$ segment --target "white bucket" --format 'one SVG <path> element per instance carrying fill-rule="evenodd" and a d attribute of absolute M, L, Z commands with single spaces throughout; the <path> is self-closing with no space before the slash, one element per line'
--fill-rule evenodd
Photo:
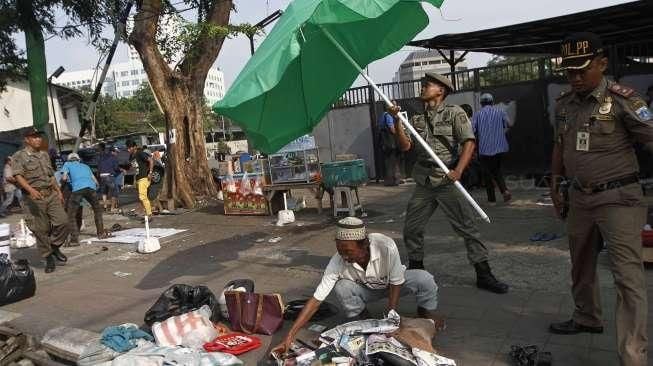
<path fill-rule="evenodd" d="M 10 232 L 11 234 L 10 225 L 8 224 L 0 224 L 0 254 L 5 253 L 7 254 L 8 259 L 11 259 L 10 246 Z"/>

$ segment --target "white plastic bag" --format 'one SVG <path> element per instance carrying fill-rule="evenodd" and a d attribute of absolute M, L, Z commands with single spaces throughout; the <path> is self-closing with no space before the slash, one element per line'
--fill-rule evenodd
<path fill-rule="evenodd" d="M 253 194 L 256 195 L 263 196 L 263 192 L 262 187 L 261 180 L 260 176 L 257 175 L 255 179 L 253 190 Z"/>
<path fill-rule="evenodd" d="M 234 180 L 232 175 L 228 175 L 226 179 L 225 178 L 226 184 L 226 191 L 230 193 L 235 193 L 237 192 L 237 188 Z"/>
<path fill-rule="evenodd" d="M 10 241 L 10 246 L 15 249 L 22 248 L 26 248 L 34 246 L 36 242 L 35 238 L 25 223 L 24 219 L 21 220 L 14 231 L 13 229 L 13 237 Z"/>
<path fill-rule="evenodd" d="M 252 193 L 252 186 L 247 172 L 245 172 L 241 180 L 240 191 L 241 195 L 246 196 Z"/>
<path fill-rule="evenodd" d="M 152 332 L 158 346 L 177 346 L 181 345 L 192 348 L 202 348 L 203 344 L 211 341 L 217 337 L 218 333 L 210 319 L 212 313 L 208 305 L 203 305 L 201 308 L 182 315 L 172 317 L 162 322 L 157 322 L 152 325 Z"/>

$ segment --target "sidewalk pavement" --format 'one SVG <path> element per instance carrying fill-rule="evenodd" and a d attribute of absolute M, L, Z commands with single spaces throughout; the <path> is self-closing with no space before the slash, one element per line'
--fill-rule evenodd
<path fill-rule="evenodd" d="M 107 326 L 130 322 L 141 324 L 146 311 L 166 288 L 175 283 L 206 285 L 218 294 L 227 281 L 237 278 L 251 278 L 256 282 L 256 292 L 280 292 L 286 301 L 310 296 L 335 248 L 333 240 L 335 221 L 326 214 L 318 216 L 306 191 L 309 208 L 296 214 L 297 223 L 281 228 L 274 226 L 272 217 L 223 216 L 221 206 L 213 206 L 183 215 L 157 217 L 152 226 L 189 230 L 164 242 L 161 251 L 148 255 L 135 254 L 130 246 L 115 244 L 92 244 L 66 250 L 70 264 L 58 268 L 54 274 L 46 275 L 34 249 L 13 251 L 14 258 L 29 257 L 34 264 L 38 282 L 36 297 L 3 307 L 0 311 L 0 319 L 16 317 L 8 323 L 31 334 L 42 335 L 49 329 L 62 325 L 100 332 Z M 500 296 L 474 288 L 474 270 L 467 262 L 464 244 L 452 231 L 441 212 L 436 213 L 430 222 L 426 235 L 427 249 L 426 267 L 434 274 L 439 286 L 440 310 L 447 318 L 448 328 L 436 337 L 434 345 L 440 353 L 457 361 L 458 365 L 510 365 L 507 355 L 512 344 L 535 344 L 552 353 L 555 365 L 616 365 L 614 318 L 615 295 L 606 255 L 601 254 L 599 271 L 606 328 L 604 335 L 551 336 L 547 331 L 549 322 L 567 320 L 573 309 L 569 288 L 569 256 L 565 237 L 548 242 L 530 242 L 529 238 L 536 232 L 564 233 L 564 226 L 552 217 L 551 207 L 535 205 L 544 190 L 515 188 L 512 204 L 486 208 L 493 224 L 479 224 L 485 243 L 491 250 L 491 263 L 497 276 L 511 285 L 510 293 Z M 408 184 L 393 188 L 372 184 L 360 190 L 367 215 L 366 219 L 370 232 L 381 232 L 394 238 L 403 254 L 402 230 L 405 205 L 414 186 Z M 263 348 L 240 357 L 248 364 L 265 364 L 269 348 L 279 343 L 291 323 L 286 322 L 283 329 L 272 337 L 262 337 Z M 400 304 L 400 313 L 410 316 L 415 314 L 415 302 L 405 297 Z M 107 222 L 117 221 L 124 226 L 137 226 L 137 222 L 107 215 Z M 321 323 L 330 327 L 343 321 L 342 315 L 337 315 Z M 381 317 L 385 303 L 379 302 L 371 307 L 372 313 Z M 305 330 L 299 337 L 308 340 L 316 334 Z M 477 190 L 474 195 L 483 206 L 484 194 Z M 650 293 L 651 289 L 651 271 L 646 271 Z M 276 244 L 267 241 L 276 236 L 282 237 Z M 118 271 L 130 274 L 125 277 L 113 275 Z"/>

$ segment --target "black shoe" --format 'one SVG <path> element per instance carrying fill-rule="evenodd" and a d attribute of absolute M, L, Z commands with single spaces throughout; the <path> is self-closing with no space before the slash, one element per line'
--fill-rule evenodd
<path fill-rule="evenodd" d="M 474 265 L 477 275 L 477 287 L 491 292 L 499 294 L 503 294 L 507 293 L 509 289 L 508 285 L 496 279 L 492 273 L 487 261 L 477 263 Z"/>
<path fill-rule="evenodd" d="M 64 263 L 67 262 L 67 257 L 61 252 L 59 247 L 57 246 L 53 246 L 53 251 L 51 255 L 52 256 L 57 260 Z"/>
<path fill-rule="evenodd" d="M 408 269 L 425 269 L 424 266 L 423 261 L 419 260 L 409 260 L 409 264 Z"/>
<path fill-rule="evenodd" d="M 576 323 L 573 319 L 563 322 L 550 324 L 549 330 L 551 333 L 565 335 L 570 335 L 582 333 L 594 333 L 598 334 L 603 333 L 603 327 L 601 326 L 596 327 L 583 325 Z"/>
<path fill-rule="evenodd" d="M 50 273 L 54 272 L 56 267 L 55 260 L 54 256 L 52 254 L 48 256 L 47 255 L 46 260 L 45 273 Z"/>

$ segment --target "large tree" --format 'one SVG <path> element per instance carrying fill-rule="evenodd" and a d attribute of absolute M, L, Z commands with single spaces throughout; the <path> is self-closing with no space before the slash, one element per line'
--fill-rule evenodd
<path fill-rule="evenodd" d="M 143 0 L 138 3 L 133 29 L 129 37 L 129 42 L 136 49 L 140 56 L 155 95 L 163 111 L 169 131 L 174 131 L 176 140 L 167 153 L 169 163 L 166 167 L 166 179 L 158 197 L 171 200 L 186 207 L 195 207 L 198 197 L 214 196 L 217 192 L 206 160 L 204 128 L 203 122 L 206 109 L 203 98 L 204 85 L 207 74 L 217 57 L 227 36 L 234 34 L 251 32 L 251 27 L 247 25 L 235 26 L 229 24 L 230 13 L 235 10 L 232 0 L 183 0 L 174 4 L 160 0 Z M 181 25 L 170 43 L 159 29 L 164 27 L 160 24 L 181 11 L 185 9 L 194 9 L 197 21 L 191 22 L 184 18 L 176 20 Z"/>

